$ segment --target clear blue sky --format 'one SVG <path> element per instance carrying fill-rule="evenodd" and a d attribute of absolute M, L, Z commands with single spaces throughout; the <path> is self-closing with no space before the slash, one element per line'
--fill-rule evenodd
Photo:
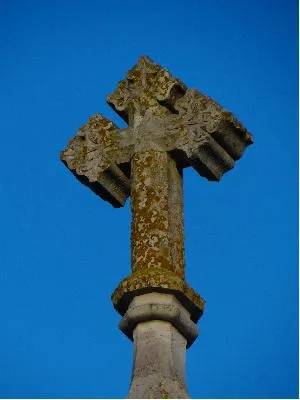
<path fill-rule="evenodd" d="M 27 1 L 2 0 L 0 4 L 1 78 L 1 123 L 2 139 L 1 164 L 0 311 L 0 397 L 123 397 L 127 395 L 132 363 L 132 344 L 117 328 L 120 317 L 111 305 L 110 294 L 130 270 L 129 248 L 130 206 L 115 210 L 79 183 L 59 160 L 59 153 L 90 115 L 99 112 L 123 126 L 120 120 L 105 102 L 105 96 L 114 90 L 116 84 L 135 63 L 139 55 L 146 55 L 167 68 L 190 87 L 196 87 L 236 114 L 253 135 L 256 142 L 220 183 L 209 182 L 187 169 L 184 176 L 187 281 L 207 300 L 206 312 L 199 323 L 200 336 L 187 353 L 187 379 L 190 396 L 201 398 L 292 398 L 298 396 L 298 314 L 297 219 L 298 81 L 298 2 L 290 0 L 224 1 L 220 0 L 158 1 Z"/>

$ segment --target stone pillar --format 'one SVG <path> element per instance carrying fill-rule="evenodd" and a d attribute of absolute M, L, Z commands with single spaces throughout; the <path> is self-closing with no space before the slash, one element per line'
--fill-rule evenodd
<path fill-rule="evenodd" d="M 191 320 L 188 312 L 173 295 L 160 293 L 148 293 L 134 298 L 120 323 L 120 328 L 134 343 L 134 362 L 131 383 L 128 398 L 189 398 L 185 381 L 185 366 L 186 350 L 198 336 L 198 328 Z"/>

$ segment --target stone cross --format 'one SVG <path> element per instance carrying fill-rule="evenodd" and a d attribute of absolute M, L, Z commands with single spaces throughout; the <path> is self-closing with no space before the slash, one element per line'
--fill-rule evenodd
<path fill-rule="evenodd" d="M 204 301 L 185 281 L 182 171 L 190 165 L 202 176 L 213 181 L 219 181 L 224 173 L 233 168 L 235 163 L 242 155 L 246 147 L 253 142 L 250 134 L 233 115 L 207 96 L 194 89 L 188 89 L 179 79 L 175 78 L 166 70 L 146 57 L 140 57 L 137 64 L 128 72 L 125 80 L 120 81 L 115 92 L 106 98 L 108 103 L 123 119 L 129 126 L 121 130 L 111 121 L 100 114 L 93 115 L 86 124 L 78 130 L 77 134 L 61 154 L 61 159 L 76 177 L 103 199 L 109 202 L 116 208 L 123 206 L 127 198 L 131 197 L 132 220 L 131 229 L 131 274 L 122 281 L 112 295 L 113 305 L 123 317 L 119 327 L 135 344 L 135 359 L 132 379 L 129 398 L 187 398 L 184 373 L 185 348 L 190 346 L 198 335 L 196 323 L 203 313 Z"/>

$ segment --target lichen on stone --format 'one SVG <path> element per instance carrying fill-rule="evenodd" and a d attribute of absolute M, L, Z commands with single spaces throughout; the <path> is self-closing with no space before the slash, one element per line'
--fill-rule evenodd
<path fill-rule="evenodd" d="M 150 291 L 156 291 L 166 293 L 173 293 L 175 296 L 191 314 L 191 319 L 196 323 L 204 311 L 205 302 L 198 293 L 193 290 L 184 280 L 173 273 L 163 268 L 153 268 L 155 269 L 138 270 L 130 275 L 121 282 L 112 295 L 112 300 L 115 308 L 123 315 L 124 315 L 131 300 L 137 295 L 146 293 Z"/>
<path fill-rule="evenodd" d="M 187 87 L 178 79 L 173 77 L 167 70 L 156 64 L 149 58 L 145 56 L 139 58 L 138 62 L 127 74 L 125 80 L 120 81 L 115 91 L 107 97 L 107 101 L 121 116 L 127 122 L 132 121 L 136 115 L 143 117 L 148 109 L 152 108 L 156 109 L 162 106 L 168 107 L 172 109 L 175 101 L 185 93 Z"/>
<path fill-rule="evenodd" d="M 123 280 L 112 296 L 114 305 L 123 314 L 131 297 L 152 289 L 174 293 L 190 312 L 195 321 L 203 313 L 204 301 L 185 281 L 184 242 L 182 184 L 182 169 L 191 166 L 201 175 L 210 180 L 220 180 L 224 173 L 232 169 L 247 147 L 253 143 L 252 136 L 233 114 L 225 109 L 208 96 L 194 89 L 189 89 L 178 79 L 172 76 L 166 69 L 155 63 L 149 57 L 140 57 L 137 64 L 129 70 L 125 79 L 119 82 L 115 91 L 107 97 L 107 101 L 128 124 L 127 128 L 119 129 L 109 120 L 100 114 L 93 115 L 84 126 L 79 129 L 77 134 L 61 154 L 61 159 L 79 180 L 115 207 L 123 206 L 127 198 L 131 195 L 132 223 L 131 230 L 132 274 Z"/>

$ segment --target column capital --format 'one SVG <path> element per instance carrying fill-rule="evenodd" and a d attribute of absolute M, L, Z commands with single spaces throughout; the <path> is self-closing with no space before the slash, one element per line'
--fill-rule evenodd
<path fill-rule="evenodd" d="M 130 339 L 133 340 L 133 332 L 138 323 L 156 320 L 170 322 L 183 336 L 187 342 L 187 349 L 191 346 L 198 336 L 198 328 L 194 322 L 190 318 L 190 314 L 172 294 L 166 294 L 154 292 L 143 295 L 136 296 L 130 304 L 128 309 L 119 325 L 120 330 Z"/>

